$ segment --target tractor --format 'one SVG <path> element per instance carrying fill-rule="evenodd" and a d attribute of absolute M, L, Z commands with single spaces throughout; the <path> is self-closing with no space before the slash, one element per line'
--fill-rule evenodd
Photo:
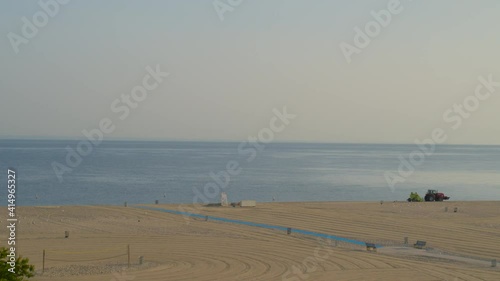
<path fill-rule="evenodd" d="M 427 202 L 440 201 L 449 200 L 450 198 L 449 196 L 445 196 L 444 193 L 439 193 L 438 190 L 429 189 L 425 195 L 424 200 Z"/>

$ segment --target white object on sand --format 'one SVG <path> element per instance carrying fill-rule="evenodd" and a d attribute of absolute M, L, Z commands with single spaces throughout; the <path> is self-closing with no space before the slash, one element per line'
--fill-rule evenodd
<path fill-rule="evenodd" d="M 256 207 L 256 201 L 254 200 L 244 200 L 240 201 L 239 205 L 241 206 L 239 207 Z"/>
<path fill-rule="evenodd" d="M 220 194 L 221 206 L 228 206 L 228 201 L 227 194 L 224 192 L 223 192 Z"/>

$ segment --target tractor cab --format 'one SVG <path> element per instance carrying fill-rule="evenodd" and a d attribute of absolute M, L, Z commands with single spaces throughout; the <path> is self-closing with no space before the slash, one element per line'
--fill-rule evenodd
<path fill-rule="evenodd" d="M 438 193 L 438 190 L 429 189 L 427 192 L 427 194 L 434 194 L 434 195 Z"/>

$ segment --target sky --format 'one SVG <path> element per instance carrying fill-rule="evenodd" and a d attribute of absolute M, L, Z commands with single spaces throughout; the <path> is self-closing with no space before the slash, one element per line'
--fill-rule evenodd
<path fill-rule="evenodd" d="M 286 110 L 296 116 L 281 132 L 275 132 L 275 141 L 370 143 L 410 143 L 432 137 L 434 128 L 444 129 L 449 144 L 500 144 L 499 108 L 500 104 L 500 87 L 496 86 L 488 98 L 474 100 L 474 92 L 480 84 L 478 77 L 500 82 L 500 16 L 500 2 L 493 0 L 400 1 L 395 14 L 387 7 L 397 0 L 365 1 L 232 0 L 200 1 L 117 1 L 70 1 L 64 4 L 50 0 L 35 1 L 0 1 L 0 138 L 84 138 L 82 131 L 96 129 L 105 117 L 113 122 L 114 130 L 104 136 L 108 139 L 180 140 L 214 140 L 243 141 L 268 127 L 274 115 L 273 109 Z M 125 116 L 115 113 L 111 105 L 123 95 L 128 95 L 144 82 L 148 67 L 170 73 Z M 390 13 L 391 19 L 377 24 L 379 29 L 366 36 L 366 26 L 375 21 L 374 14 Z M 34 34 L 23 34 L 24 16 L 32 25 L 36 14 L 42 22 Z M 370 40 L 365 46 L 355 43 L 356 27 Z M 348 61 L 341 47 L 342 42 L 358 49 Z M 459 115 L 452 107 L 467 100 L 471 110 Z M 43 3 L 50 3 L 53 13 L 43 25 Z M 12 43 L 13 34 L 25 41 Z M 483 97 L 488 90 L 482 86 Z"/>

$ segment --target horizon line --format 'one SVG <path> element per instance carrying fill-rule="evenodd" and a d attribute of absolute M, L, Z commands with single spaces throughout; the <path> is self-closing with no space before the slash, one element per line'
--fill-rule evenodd
<path fill-rule="evenodd" d="M 246 142 L 249 140 L 235 140 L 213 139 L 173 139 L 151 138 L 147 139 L 143 138 L 109 138 L 102 141 L 105 142 L 157 142 L 184 142 L 199 143 L 203 142 L 214 143 L 237 143 Z M 278 141 L 274 141 L 268 144 L 335 144 L 358 145 L 416 145 L 415 143 L 379 142 L 349 142 L 341 141 L 337 142 L 333 141 L 321 141 L 299 140 L 282 140 Z M 0 137 L 0 141 L 13 141 L 17 140 L 22 141 L 30 140 L 35 141 L 80 141 L 85 138 L 67 137 L 43 137 L 39 136 L 27 137 L 11 136 L 13 137 Z M 500 144 L 489 144 L 467 143 L 447 143 L 445 144 L 434 144 L 437 146 L 500 146 Z"/>

